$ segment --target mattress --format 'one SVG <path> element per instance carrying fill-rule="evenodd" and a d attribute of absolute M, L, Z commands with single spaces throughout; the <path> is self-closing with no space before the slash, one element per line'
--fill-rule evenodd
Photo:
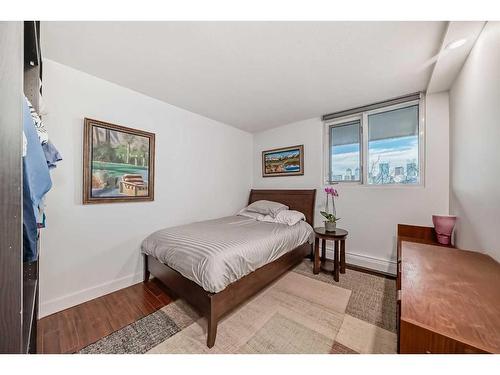
<path fill-rule="evenodd" d="M 313 228 L 307 223 L 302 221 L 292 226 L 274 223 L 261 222 L 254 219 L 240 216 L 231 216 L 222 218 L 194 223 L 160 230 L 147 237 L 141 245 L 142 252 L 152 256 L 201 286 L 204 290 L 214 293 L 220 292 L 230 284 L 259 268 L 277 259 L 286 253 L 307 242 L 312 243 L 313 237 Z"/>

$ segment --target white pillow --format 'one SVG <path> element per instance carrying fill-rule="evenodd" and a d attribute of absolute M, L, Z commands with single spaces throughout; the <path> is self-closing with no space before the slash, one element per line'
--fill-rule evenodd
<path fill-rule="evenodd" d="M 266 215 L 262 217 L 259 221 L 275 223 L 284 224 L 292 226 L 303 220 L 305 221 L 305 217 L 303 213 L 298 211 L 292 210 L 281 210 L 274 218 L 270 215 Z"/>
<path fill-rule="evenodd" d="M 284 210 L 288 210 L 288 206 L 280 203 L 271 201 L 263 200 L 258 200 L 249 205 L 246 209 L 247 211 L 256 212 L 265 215 L 269 215 L 275 217 L 280 211 Z"/>
<path fill-rule="evenodd" d="M 237 216 L 241 216 L 251 218 L 258 220 L 260 220 L 265 216 L 261 214 L 260 213 L 248 211 L 246 208 L 244 208 L 238 212 L 237 215 Z"/>

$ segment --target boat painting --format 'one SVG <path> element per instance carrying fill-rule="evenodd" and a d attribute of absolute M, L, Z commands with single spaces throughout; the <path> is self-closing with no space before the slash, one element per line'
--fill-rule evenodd
<path fill-rule="evenodd" d="M 304 174 L 303 159 L 304 156 L 303 145 L 295 146 L 283 148 L 264 151 L 262 153 L 262 169 L 263 177 L 281 176 L 302 175 Z"/>
<path fill-rule="evenodd" d="M 154 134 L 93 120 L 85 119 L 85 133 L 86 137 L 84 150 L 87 154 L 84 157 L 86 168 L 85 175 L 89 177 L 85 180 L 84 192 L 84 203 L 90 203 L 137 200 L 152 200 L 152 192 L 151 185 L 154 177 L 152 173 L 154 161 Z"/>

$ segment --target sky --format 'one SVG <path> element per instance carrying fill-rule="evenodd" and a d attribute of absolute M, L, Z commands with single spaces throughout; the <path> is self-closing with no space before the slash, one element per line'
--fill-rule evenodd
<path fill-rule="evenodd" d="M 388 162 L 392 174 L 394 167 L 401 166 L 405 167 L 405 173 L 407 163 L 413 161 L 418 164 L 418 136 L 408 136 L 404 137 L 386 139 L 369 142 L 369 161 L 368 172 L 374 161 L 375 163 L 380 156 L 380 162 Z M 333 146 L 332 165 L 333 168 L 332 175 L 345 175 L 346 168 L 351 168 L 353 174 L 356 167 L 359 167 L 359 144 L 347 144 L 349 145 Z M 374 174 L 378 174 L 378 164 L 374 170 Z"/>
<path fill-rule="evenodd" d="M 125 145 L 126 143 L 124 135 L 129 133 L 126 133 L 112 130 L 108 133 L 110 134 L 111 147 L 116 147 L 120 145 Z M 145 147 L 149 146 L 149 140 L 147 137 L 136 135 L 134 135 L 134 142 L 133 147 L 144 145 Z M 105 139 L 105 134 L 106 130 L 103 128 L 94 125 L 93 130 L 93 137 L 94 143 L 96 140 L 96 132 L 99 132 L 99 138 L 102 143 Z"/>
<path fill-rule="evenodd" d="M 271 160 L 278 159 L 284 157 L 291 157 L 299 155 L 299 151 L 295 150 L 289 150 L 291 151 L 287 151 L 275 152 L 264 155 L 266 160 Z"/>

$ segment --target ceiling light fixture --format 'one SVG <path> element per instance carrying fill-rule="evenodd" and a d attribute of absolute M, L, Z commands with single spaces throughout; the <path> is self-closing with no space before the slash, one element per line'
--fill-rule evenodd
<path fill-rule="evenodd" d="M 467 42 L 467 40 L 466 38 L 462 38 L 449 43 L 445 48 L 445 49 L 450 50 L 455 49 L 463 45 Z"/>

